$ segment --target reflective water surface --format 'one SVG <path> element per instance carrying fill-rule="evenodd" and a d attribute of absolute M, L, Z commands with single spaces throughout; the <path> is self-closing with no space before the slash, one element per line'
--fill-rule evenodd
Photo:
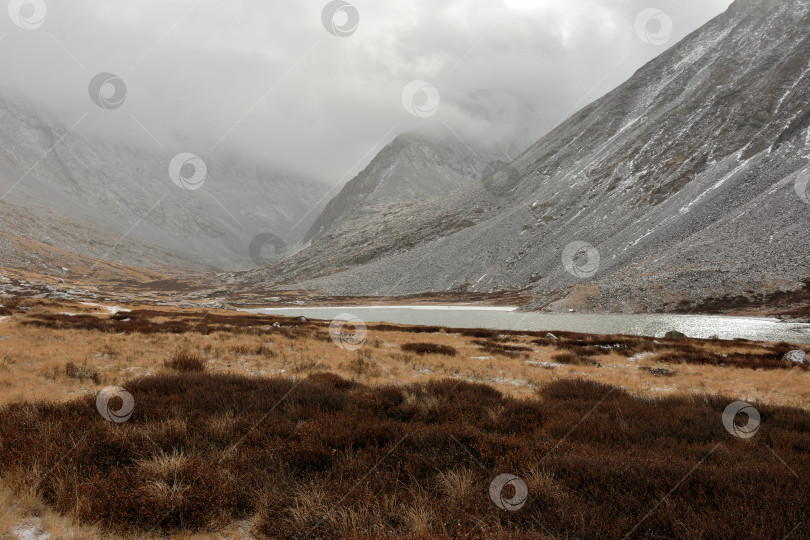
<path fill-rule="evenodd" d="M 810 324 L 784 322 L 769 318 L 658 314 L 629 315 L 613 314 L 546 314 L 517 312 L 509 308 L 493 308 L 485 309 L 461 306 L 399 306 L 361 307 L 348 306 L 323 308 L 302 307 L 298 308 L 270 308 L 251 310 L 251 312 L 287 316 L 303 316 L 315 319 L 331 319 L 342 314 L 349 313 L 368 323 L 374 322 L 507 330 L 566 331 L 600 334 L 625 334 L 662 337 L 667 331 L 677 330 L 691 337 L 706 338 L 717 336 L 723 339 L 741 338 L 764 341 L 785 341 L 797 343 L 810 344 Z"/>

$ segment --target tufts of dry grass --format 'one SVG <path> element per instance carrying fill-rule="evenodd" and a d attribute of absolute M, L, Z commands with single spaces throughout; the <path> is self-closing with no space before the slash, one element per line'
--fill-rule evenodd
<path fill-rule="evenodd" d="M 558 340 L 544 338 L 545 332 L 498 332 L 489 330 L 369 325 L 368 343 L 359 351 L 342 350 L 330 340 L 327 321 L 311 321 L 216 311 L 130 306 L 133 310 L 112 316 L 102 307 L 42 299 L 3 300 L 14 314 L 0 325 L 0 403 L 37 399 L 65 400 L 106 385 L 122 385 L 132 378 L 161 372 L 177 350 L 204 358 L 207 372 L 253 375 L 291 374 L 305 376 L 326 370 L 373 385 L 420 382 L 446 377 L 489 384 L 514 397 L 530 397 L 543 382 L 562 377 L 582 377 L 621 386 L 638 395 L 653 396 L 685 392 L 723 393 L 803 407 L 810 406 L 810 370 L 780 360 L 785 351 L 802 347 L 786 343 L 768 344 L 745 341 L 657 339 L 634 336 L 597 336 L 557 331 Z M 413 333 L 430 334 L 430 343 L 457 350 L 456 355 L 406 353 L 399 346 L 413 342 Z M 98 373 L 98 379 L 68 376 L 66 366 L 70 361 L 81 372 Z M 659 377 L 637 368 L 676 370 L 664 386 Z M 58 315 L 60 328 L 50 327 Z M 555 360 L 557 354 L 574 356 Z"/>
<path fill-rule="evenodd" d="M 753 440 L 734 439 L 724 428 L 721 415 L 733 397 L 682 396 L 653 399 L 636 397 L 617 387 L 581 379 L 563 379 L 543 385 L 533 399 L 514 399 L 484 385 L 448 379 L 401 386 L 367 386 L 326 373 L 298 380 L 203 373 L 152 375 L 125 383 L 137 406 L 129 422 L 113 425 L 97 413 L 93 394 L 61 404 L 51 402 L 17 403 L 0 408 L 0 471 L 11 490 L 84 527 L 95 526 L 106 536 L 124 535 L 216 533 L 253 519 L 252 536 L 262 538 L 451 537 L 488 538 L 564 537 L 575 538 L 769 538 L 810 536 L 810 411 L 757 404 L 763 423 Z M 516 474 L 530 491 L 525 506 L 516 512 L 501 511 L 489 497 L 490 482 L 500 473 Z"/>
<path fill-rule="evenodd" d="M 185 352 L 178 352 L 173 355 L 171 359 L 165 362 L 166 367 L 179 372 L 202 372 L 206 370 L 206 362 L 202 357 L 196 354 Z"/>

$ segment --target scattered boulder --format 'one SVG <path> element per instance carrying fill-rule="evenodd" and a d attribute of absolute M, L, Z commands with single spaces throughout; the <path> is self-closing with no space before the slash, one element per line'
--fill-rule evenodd
<path fill-rule="evenodd" d="M 544 337 L 545 339 L 549 339 L 558 340 L 559 338 L 555 335 L 552 333 L 547 333 Z"/>
<path fill-rule="evenodd" d="M 804 351 L 800 350 L 793 350 L 783 355 L 783 360 L 788 361 L 799 364 L 810 364 L 810 359 Z"/>
<path fill-rule="evenodd" d="M 282 328 L 281 324 L 278 322 L 274 322 L 272 326 L 276 328 Z"/>
<path fill-rule="evenodd" d="M 308 319 L 306 317 L 302 316 L 300 318 L 299 316 L 299 321 L 302 322 L 308 322 Z"/>
<path fill-rule="evenodd" d="M 664 338 L 684 338 L 688 337 L 683 333 L 678 331 L 669 331 L 665 334 Z"/>

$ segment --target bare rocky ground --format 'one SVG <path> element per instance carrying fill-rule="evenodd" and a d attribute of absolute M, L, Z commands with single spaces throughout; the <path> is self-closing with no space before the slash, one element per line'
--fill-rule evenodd
<path fill-rule="evenodd" d="M 765 304 L 763 297 L 803 291 L 810 266 L 810 206 L 805 188 L 810 150 L 810 3 L 806 0 L 738 0 L 724 13 L 639 70 L 627 83 L 580 111 L 511 163 L 515 181 L 499 188 L 490 180 L 442 197 L 382 211 L 373 216 L 359 212 L 297 254 L 266 269 L 230 276 L 241 283 L 274 285 L 281 289 L 314 289 L 332 295 L 397 295 L 447 291 L 488 292 L 506 290 L 526 292 L 535 298 L 526 309 L 627 312 L 700 311 L 720 298 L 741 298 Z M 566 248 L 580 241 L 594 247 L 566 260 Z M 726 309 L 749 309 L 736 301 Z"/>

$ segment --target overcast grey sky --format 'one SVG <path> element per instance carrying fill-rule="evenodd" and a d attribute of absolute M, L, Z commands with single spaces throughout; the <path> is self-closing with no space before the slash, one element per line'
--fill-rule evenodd
<path fill-rule="evenodd" d="M 566 117 L 630 77 L 636 69 L 727 8 L 731 0 L 407 0 L 353 0 L 329 18 L 334 35 L 323 24 L 324 0 L 11 0 L 9 15 L 0 22 L 0 83 L 52 107 L 68 126 L 88 112 L 79 130 L 125 140 L 168 155 L 187 151 L 203 157 L 220 152 L 238 151 L 333 184 L 352 176 L 398 133 L 427 126 L 451 130 L 466 138 L 483 137 L 524 147 L 540 137 Z M 114 74 L 126 84 L 126 96 L 120 107 L 106 110 L 93 104 L 87 92 L 91 80 L 102 71 Z M 413 99 L 402 99 L 405 88 L 413 89 Z M 426 88 L 408 83 L 421 80 L 433 86 Z M 102 87 L 102 95 L 111 99 L 110 88 Z"/>

